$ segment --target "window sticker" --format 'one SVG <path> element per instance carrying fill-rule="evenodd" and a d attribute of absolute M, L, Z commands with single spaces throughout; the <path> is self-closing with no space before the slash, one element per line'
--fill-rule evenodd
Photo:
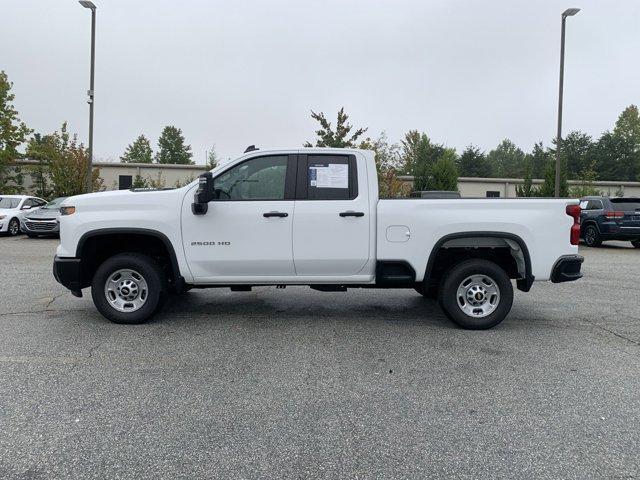
<path fill-rule="evenodd" d="M 348 189 L 348 164 L 319 164 L 309 167 L 309 186 L 320 188 L 331 188 Z"/>

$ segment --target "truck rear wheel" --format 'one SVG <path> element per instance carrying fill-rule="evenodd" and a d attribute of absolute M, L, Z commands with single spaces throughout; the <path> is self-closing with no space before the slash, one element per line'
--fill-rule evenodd
<path fill-rule="evenodd" d="M 134 253 L 124 253 L 113 256 L 101 264 L 94 275 L 92 283 L 92 296 L 95 306 L 102 315 L 114 323 L 127 324 L 135 324 L 144 323 L 158 310 L 162 303 L 162 299 L 166 297 L 167 287 L 166 277 L 161 269 L 153 259 L 145 255 Z"/>
<path fill-rule="evenodd" d="M 631 242 L 633 247 L 639 249 L 640 249 L 640 240 L 636 240 Z"/>
<path fill-rule="evenodd" d="M 513 300 L 513 289 L 510 279 L 502 268 L 490 261 L 479 259 L 472 259 L 460 263 L 452 267 L 443 277 L 439 291 L 439 302 L 446 315 L 461 328 L 478 330 L 490 328 L 500 323 L 510 311 Z"/>

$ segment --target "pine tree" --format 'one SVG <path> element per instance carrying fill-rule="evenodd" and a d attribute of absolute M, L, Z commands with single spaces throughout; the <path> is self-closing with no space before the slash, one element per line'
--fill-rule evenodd
<path fill-rule="evenodd" d="M 125 163 L 152 163 L 153 159 L 153 152 L 149 140 L 144 135 L 140 135 L 132 144 L 128 145 L 122 157 L 120 157 L 121 161 Z"/>
<path fill-rule="evenodd" d="M 536 196 L 537 191 L 533 188 L 532 181 L 532 158 L 530 155 L 525 163 L 524 174 L 524 180 L 523 185 L 516 185 L 516 197 L 531 197 Z"/>
<path fill-rule="evenodd" d="M 206 165 L 206 169 L 211 170 L 212 170 L 218 166 L 219 162 L 218 156 L 215 150 L 215 145 L 212 145 L 210 149 L 207 153 Z"/>
<path fill-rule="evenodd" d="M 546 197 L 555 197 L 555 168 L 556 162 L 553 160 L 548 162 L 545 168 L 544 183 L 543 183 L 535 196 Z M 569 196 L 569 192 L 567 180 L 566 165 L 561 160 L 560 196 L 561 197 L 565 198 Z"/>
<path fill-rule="evenodd" d="M 192 158 L 192 154 L 190 145 L 185 145 L 185 140 L 181 130 L 173 126 L 165 126 L 158 141 L 158 150 L 155 156 L 156 162 L 160 164 L 193 164 Z"/>
<path fill-rule="evenodd" d="M 491 177 L 493 173 L 491 164 L 487 160 L 486 155 L 478 148 L 469 144 L 460 156 L 458 160 L 458 170 L 461 177 Z"/>
<path fill-rule="evenodd" d="M 446 149 L 442 156 L 440 156 L 433 166 L 432 170 L 432 174 L 427 183 L 428 190 L 451 191 L 457 191 L 458 176 L 458 172 L 455 161 L 455 151 L 452 149 Z"/>

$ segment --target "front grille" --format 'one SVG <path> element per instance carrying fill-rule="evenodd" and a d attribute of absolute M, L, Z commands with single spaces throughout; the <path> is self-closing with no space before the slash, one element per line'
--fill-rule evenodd
<path fill-rule="evenodd" d="M 31 231 L 51 231 L 55 229 L 58 223 L 54 221 L 43 221 L 39 222 L 31 221 L 26 221 L 25 223 L 27 228 Z"/>

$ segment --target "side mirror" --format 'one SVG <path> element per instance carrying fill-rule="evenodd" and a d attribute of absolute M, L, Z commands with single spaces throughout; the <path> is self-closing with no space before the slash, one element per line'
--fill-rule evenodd
<path fill-rule="evenodd" d="M 207 213 L 208 207 L 208 202 L 212 201 L 215 197 L 213 183 L 213 177 L 211 172 L 205 172 L 199 176 L 199 184 L 196 192 L 194 195 L 194 201 L 192 204 L 192 213 L 195 215 L 203 215 Z"/>
<path fill-rule="evenodd" d="M 23 210 L 29 210 L 33 207 L 29 205 L 26 205 L 21 208 Z"/>

